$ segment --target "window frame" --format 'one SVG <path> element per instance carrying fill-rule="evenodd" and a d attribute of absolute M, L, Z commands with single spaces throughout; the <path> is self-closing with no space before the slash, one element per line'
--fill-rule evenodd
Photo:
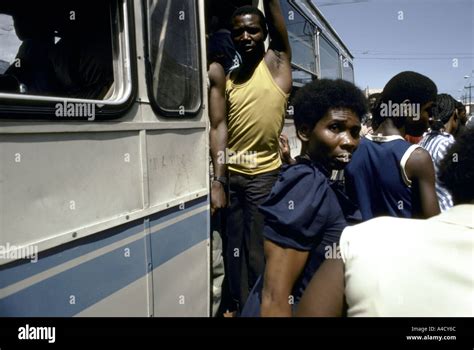
<path fill-rule="evenodd" d="M 319 31 L 318 40 L 318 46 L 319 68 L 319 75 L 321 79 L 325 78 L 334 79 L 342 79 L 342 74 L 341 59 L 341 55 L 337 46 L 333 44 L 331 40 L 323 33 Z M 337 55 L 337 59 L 338 75 L 336 78 L 322 76 L 321 61 L 321 39 L 325 40 L 328 45 L 334 49 Z"/>
<path fill-rule="evenodd" d="M 117 57 L 114 52 L 112 64 L 113 65 L 114 83 L 113 99 L 104 100 L 33 95 L 0 92 L 0 119 L 8 119 L 18 121 L 41 119 L 54 120 L 58 122 L 91 122 L 85 117 L 69 117 L 60 118 L 55 115 L 56 110 L 55 106 L 59 103 L 94 105 L 96 114 L 94 121 L 116 119 L 121 118 L 124 112 L 128 110 L 136 96 L 137 85 L 136 78 L 136 61 L 133 59 L 136 47 L 134 29 L 134 17 L 132 0 L 116 0 L 113 4 L 118 15 L 113 24 L 111 18 L 112 32 L 112 50 L 118 52 Z M 114 44 L 118 41 L 119 47 Z"/>
<path fill-rule="evenodd" d="M 293 70 L 298 70 L 309 75 L 313 78 L 313 81 L 317 79 L 318 79 L 318 75 L 305 68 L 298 65 L 298 64 L 293 63 L 291 64 L 292 68 L 292 76 L 293 74 Z M 296 81 L 293 77 L 293 86 L 296 87 L 302 87 L 306 84 Z"/>
<path fill-rule="evenodd" d="M 319 76 L 318 67 L 318 53 L 317 40 L 316 40 L 318 32 L 318 28 L 316 24 L 301 10 L 294 0 L 287 0 L 289 7 L 305 20 L 305 25 L 309 25 L 313 28 L 311 48 L 315 66 L 313 71 L 305 67 L 303 67 L 298 63 L 294 62 L 294 57 L 292 60 L 291 64 L 298 69 L 310 74 L 314 76 Z M 307 47 L 307 43 L 304 40 L 299 39 L 295 40 L 298 41 Z M 289 35 L 290 42 L 291 44 L 291 35 Z"/>
<path fill-rule="evenodd" d="M 144 46 L 145 66 L 146 82 L 148 99 L 154 112 L 161 117 L 170 119 L 188 121 L 199 116 L 204 106 L 203 75 L 202 69 L 203 65 L 202 56 L 201 29 L 199 7 L 196 1 L 191 1 L 192 5 L 194 6 L 197 38 L 197 50 L 198 74 L 199 80 L 198 84 L 199 88 L 199 102 L 194 111 L 185 109 L 183 115 L 180 110 L 167 110 L 161 107 L 155 97 L 153 91 L 153 74 L 150 50 L 150 43 L 151 39 L 149 25 L 149 17 L 148 0 L 142 0 L 142 15 L 143 19 Z"/>
<path fill-rule="evenodd" d="M 342 79 L 343 79 L 350 82 L 354 84 L 355 82 L 355 76 L 354 67 L 352 61 L 347 57 L 343 55 L 341 55 L 341 63 Z M 351 72 L 351 80 L 347 80 L 345 76 L 346 76 L 345 71 L 348 69 L 344 67 L 344 60 L 347 60 L 347 62 L 350 68 Z"/>

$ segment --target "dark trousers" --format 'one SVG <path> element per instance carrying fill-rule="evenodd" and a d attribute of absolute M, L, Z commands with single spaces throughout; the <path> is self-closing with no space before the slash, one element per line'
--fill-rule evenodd
<path fill-rule="evenodd" d="M 263 229 L 264 223 L 264 217 L 258 210 L 259 205 L 265 201 L 278 177 L 279 170 L 253 176 L 248 176 L 234 173 L 230 173 L 229 190 L 230 203 L 228 211 L 225 250 L 225 256 L 226 274 L 231 296 L 238 309 L 244 305 L 250 291 L 258 278 L 264 271 Z"/>

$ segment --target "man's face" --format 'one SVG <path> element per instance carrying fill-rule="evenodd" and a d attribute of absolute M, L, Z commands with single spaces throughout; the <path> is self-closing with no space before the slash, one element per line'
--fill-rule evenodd
<path fill-rule="evenodd" d="M 315 126 L 309 138 L 308 145 L 308 151 L 312 159 L 321 162 L 328 170 L 342 170 L 350 161 L 353 153 L 359 145 L 361 126 L 360 119 L 351 109 L 341 108 L 339 109 L 330 109 L 326 114 Z"/>
<path fill-rule="evenodd" d="M 415 117 L 407 117 L 406 126 L 406 133 L 412 136 L 418 137 L 423 135 L 423 134 L 429 127 L 429 121 L 431 117 L 431 112 L 433 104 L 433 101 L 431 101 L 426 103 L 420 107 L 420 115 Z"/>
<path fill-rule="evenodd" d="M 254 14 L 247 14 L 245 15 L 235 17 L 232 21 L 232 35 L 235 47 L 242 56 L 248 56 L 253 55 L 260 51 L 264 46 L 265 36 L 263 28 L 261 26 L 259 16 Z"/>
<path fill-rule="evenodd" d="M 375 105 L 377 101 L 377 99 L 373 97 L 369 99 L 369 106 L 370 110 L 374 109 Z"/>

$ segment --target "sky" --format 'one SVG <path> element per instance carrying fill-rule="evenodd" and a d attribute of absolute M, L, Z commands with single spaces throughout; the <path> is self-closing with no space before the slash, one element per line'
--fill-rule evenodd
<path fill-rule="evenodd" d="M 458 99 L 470 90 L 463 88 L 470 84 L 474 85 L 474 0 L 312 0 L 333 27 L 354 56 L 355 82 L 361 88 L 382 88 L 390 78 L 401 71 L 412 70 L 428 76 L 437 84 L 439 93 L 447 93 Z M 474 102 L 474 88 L 471 94 Z"/>

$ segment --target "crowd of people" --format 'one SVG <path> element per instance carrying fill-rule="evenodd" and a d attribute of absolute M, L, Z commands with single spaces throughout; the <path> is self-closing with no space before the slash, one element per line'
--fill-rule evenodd
<path fill-rule="evenodd" d="M 218 26 L 210 31 L 208 49 L 211 159 L 214 171 L 211 180 L 211 206 L 215 272 L 223 270 L 217 264 L 223 260 L 224 280 L 221 272 L 215 274 L 214 292 L 216 296 L 214 312 L 217 316 L 265 317 L 272 316 L 474 316 L 474 272 L 471 265 L 474 248 L 474 156 L 471 150 L 474 144 L 474 130 L 469 130 L 465 107 L 447 94 L 438 94 L 438 88 L 430 78 L 412 71 L 401 72 L 391 79 L 380 94 L 367 97 L 354 84 L 341 80 L 319 79 L 299 89 L 291 101 L 296 132 L 302 145 L 301 154 L 294 159 L 290 155 L 287 139 L 282 133 L 288 101 L 292 87 L 291 47 L 278 0 L 265 0 L 264 4 L 265 16 L 259 9 L 249 6 L 239 8 L 232 14 L 230 27 Z M 339 175 L 336 180 L 330 175 L 337 171 Z"/>

